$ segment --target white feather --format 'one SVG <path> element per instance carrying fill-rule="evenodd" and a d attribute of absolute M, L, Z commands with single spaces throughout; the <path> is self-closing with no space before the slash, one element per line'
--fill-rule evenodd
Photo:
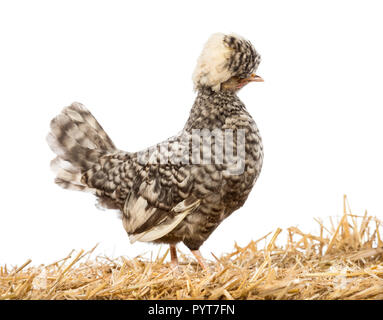
<path fill-rule="evenodd" d="M 175 206 L 172 211 L 177 212 L 181 212 L 171 219 L 165 218 L 161 223 L 146 231 L 138 234 L 129 235 L 129 239 L 131 243 L 138 241 L 144 242 L 148 242 L 153 241 L 162 237 L 172 231 L 186 216 L 194 211 L 200 204 L 200 200 L 197 200 L 185 207 L 185 200 Z"/>
<path fill-rule="evenodd" d="M 138 241 L 144 242 L 148 242 L 153 241 L 162 237 L 174 229 L 190 212 L 186 211 L 182 213 L 177 215 L 174 219 L 170 220 L 170 222 L 166 224 L 163 223 L 156 226 L 146 231 L 139 234 L 129 235 L 129 239 L 131 243 Z"/>
<path fill-rule="evenodd" d="M 143 224 L 155 213 L 157 209 L 152 207 L 148 206 L 148 201 L 144 198 L 140 196 L 136 198 L 133 195 L 126 200 L 124 207 L 123 212 L 125 212 L 127 218 L 123 219 L 124 227 L 127 232 L 132 232 Z M 154 193 L 152 191 L 154 187 L 154 183 L 148 185 L 144 182 L 140 191 L 144 192 L 146 196 L 150 199 L 150 193 Z"/>
<path fill-rule="evenodd" d="M 197 88 L 204 85 L 212 87 L 212 89 L 216 91 L 220 90 L 220 84 L 231 78 L 231 73 L 226 67 L 227 61 L 230 57 L 232 53 L 232 49 L 223 42 L 225 35 L 221 33 L 215 33 L 207 41 L 199 58 L 198 57 L 197 65 L 193 74 L 193 80 L 195 88 Z"/>

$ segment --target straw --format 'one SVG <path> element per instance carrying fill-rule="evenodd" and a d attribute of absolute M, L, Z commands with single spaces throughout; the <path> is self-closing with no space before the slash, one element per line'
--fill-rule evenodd
<path fill-rule="evenodd" d="M 203 271 L 191 256 L 180 252 L 180 265 L 176 269 L 170 264 L 167 251 L 163 254 L 158 254 L 154 261 L 138 257 L 131 259 L 124 257 L 113 259 L 106 257 L 94 256 L 94 248 L 88 251 L 72 252 L 63 259 L 47 265 L 32 266 L 30 258 L 19 267 L 0 266 L 0 299 L 175 299 L 220 299 L 224 300 L 245 299 L 383 299 L 383 261 L 382 222 L 375 217 L 369 216 L 366 211 L 363 215 L 353 215 L 345 195 L 343 215 L 338 220 L 331 218 L 326 221 L 315 219 L 319 231 L 315 234 L 307 233 L 295 226 L 283 230 L 279 228 L 261 238 L 242 247 L 235 243 L 233 251 L 219 257 L 213 253 L 208 260 L 208 270 Z M 265 246 L 261 249 L 261 240 L 265 240 Z"/>

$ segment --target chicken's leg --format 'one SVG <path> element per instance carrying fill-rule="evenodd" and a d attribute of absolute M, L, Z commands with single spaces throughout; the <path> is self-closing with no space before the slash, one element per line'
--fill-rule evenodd
<path fill-rule="evenodd" d="M 172 266 L 177 267 L 178 265 L 178 260 L 177 256 L 176 245 L 174 244 L 170 244 L 170 248 L 171 262 Z"/>
<path fill-rule="evenodd" d="M 199 250 L 191 250 L 191 251 L 195 257 L 202 268 L 203 270 L 207 270 L 207 265 Z"/>

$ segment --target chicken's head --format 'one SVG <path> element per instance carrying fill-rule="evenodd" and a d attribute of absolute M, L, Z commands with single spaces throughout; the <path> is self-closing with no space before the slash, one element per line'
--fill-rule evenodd
<path fill-rule="evenodd" d="M 260 56 L 250 42 L 240 36 L 233 34 L 227 35 L 220 33 L 216 33 L 211 36 L 205 45 L 197 63 L 193 76 L 194 85 L 196 90 L 204 87 L 208 87 L 217 92 L 221 90 L 232 91 L 237 91 L 250 82 L 259 82 L 264 80 L 255 74 L 261 59 Z"/>

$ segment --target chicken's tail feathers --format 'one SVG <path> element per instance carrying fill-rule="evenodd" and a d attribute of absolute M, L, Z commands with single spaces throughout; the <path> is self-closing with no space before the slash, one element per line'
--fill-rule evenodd
<path fill-rule="evenodd" d="M 56 173 L 56 178 L 55 182 L 63 188 L 78 190 L 89 190 L 87 186 L 81 182 L 81 177 L 83 173 L 93 167 L 98 161 L 100 157 L 108 153 L 115 152 L 117 149 L 112 141 L 91 113 L 80 103 L 75 103 L 63 109 L 61 113 L 52 120 L 50 126 L 51 129 L 47 137 L 47 141 L 52 151 L 56 153 L 57 157 L 51 161 L 51 169 Z"/>

